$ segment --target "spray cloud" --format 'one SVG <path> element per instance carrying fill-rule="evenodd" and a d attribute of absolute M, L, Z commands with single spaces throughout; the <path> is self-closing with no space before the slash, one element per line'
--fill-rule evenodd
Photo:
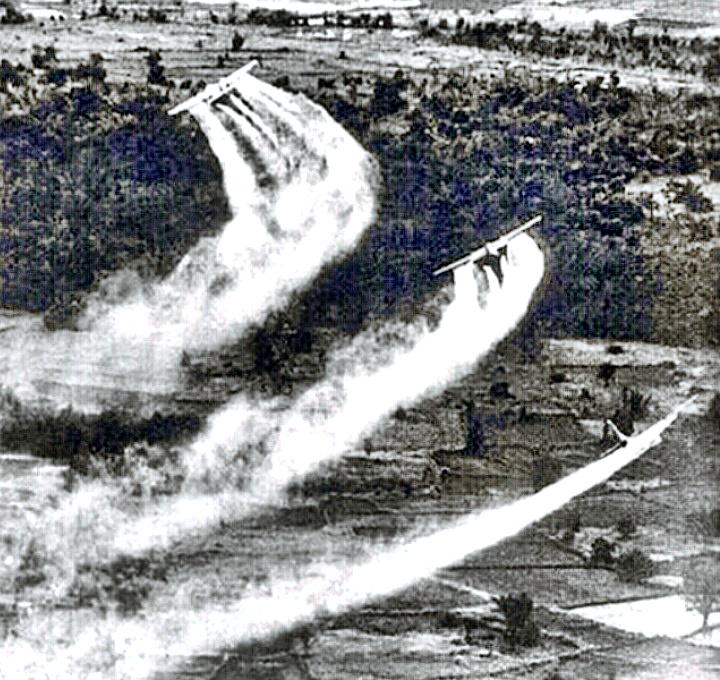
<path fill-rule="evenodd" d="M 480 272 L 471 264 L 455 270 L 454 297 L 442 314 L 439 326 L 432 332 L 422 320 L 405 327 L 409 340 L 396 347 L 377 349 L 386 333 L 369 332 L 361 335 L 331 360 L 328 378 L 303 394 L 284 414 L 270 413 L 265 405 L 250 405 L 244 396 L 232 401 L 211 420 L 210 427 L 186 452 L 185 463 L 189 476 L 184 495 L 153 507 L 148 514 L 120 531 L 115 539 L 115 549 L 134 552 L 165 545 L 186 533 L 206 530 L 224 519 L 239 519 L 270 503 L 279 502 L 288 485 L 341 456 L 395 410 L 440 390 L 469 371 L 481 355 L 487 352 L 514 327 L 523 316 L 543 275 L 543 255 L 533 238 L 523 234 L 512 241 L 502 287 L 488 266 Z M 248 471 L 236 453 L 243 443 L 256 446 L 262 441 L 264 454 L 258 464 Z M 208 494 L 198 491 L 208 479 L 221 487 Z M 244 480 L 246 488 L 241 493 L 232 488 Z M 383 356 L 383 365 L 377 366 L 377 355 Z"/>
<path fill-rule="evenodd" d="M 91 668 L 102 651 L 109 647 L 112 677 L 127 679 L 150 677 L 170 660 L 178 661 L 193 655 L 218 653 L 236 646 L 275 636 L 298 625 L 309 623 L 325 616 L 334 615 L 397 592 L 474 553 L 497 544 L 565 505 L 574 498 L 607 479 L 661 441 L 661 436 L 685 407 L 686 402 L 613 453 L 582 468 L 536 493 L 501 507 L 479 511 L 424 537 L 402 541 L 361 561 L 315 564 L 296 578 L 277 579 L 259 588 L 250 588 L 245 596 L 230 605 L 220 604 L 179 612 L 176 606 L 164 611 L 157 609 L 140 620 L 109 620 L 99 627 L 86 629 L 73 644 L 63 650 L 50 662 L 35 658 L 28 662 L 27 650 L 9 646 L 7 658 L 8 672 L 25 673 L 52 666 L 53 678 L 92 678 L 91 671 L 78 675 L 78 669 Z"/>
<path fill-rule="evenodd" d="M 111 276 L 88 301 L 87 310 L 79 323 L 82 332 L 45 332 L 39 325 L 5 337 L 3 357 L 7 359 L 3 384 L 30 396 L 39 380 L 45 390 L 49 382 L 63 387 L 62 394 L 77 410 L 101 410 L 93 397 L 93 386 L 112 390 L 116 405 L 122 393 L 170 394 L 176 389 L 179 360 L 184 350 L 214 349 L 237 338 L 252 324 L 261 322 L 269 311 L 284 306 L 292 292 L 304 286 L 330 261 L 353 248 L 374 217 L 378 174 L 375 161 L 323 109 L 302 96 L 288 93 L 247 75 L 243 80 L 243 90 L 211 105 L 199 104 L 193 111 L 221 164 L 232 217 L 217 236 L 201 238 L 165 280 L 144 283 L 130 271 Z"/>

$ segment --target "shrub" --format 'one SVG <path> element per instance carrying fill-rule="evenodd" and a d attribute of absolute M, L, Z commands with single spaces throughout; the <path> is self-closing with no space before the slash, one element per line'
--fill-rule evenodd
<path fill-rule="evenodd" d="M 618 558 L 615 566 L 616 572 L 620 580 L 624 582 L 636 584 L 652 576 L 655 572 L 655 566 L 652 560 L 640 549 L 634 548 L 621 554 Z"/>
<path fill-rule="evenodd" d="M 167 23 L 167 15 L 165 11 L 157 9 L 151 7 L 148 11 L 147 17 L 148 21 L 158 23 Z"/>
<path fill-rule="evenodd" d="M 616 527 L 621 539 L 626 540 L 635 534 L 637 530 L 637 526 L 634 518 L 630 515 L 626 515 L 619 520 Z"/>
<path fill-rule="evenodd" d="M 612 566 L 615 562 L 614 551 L 615 553 L 615 545 L 606 539 L 601 537 L 594 540 L 591 546 L 592 551 L 589 561 L 592 566 L 603 567 Z"/>
<path fill-rule="evenodd" d="M 60 87 L 64 85 L 67 79 L 67 72 L 63 69 L 52 69 L 48 72 L 47 79 L 49 83 Z"/>
<path fill-rule="evenodd" d="M 677 182 L 671 182 L 668 188 L 674 192 L 676 196 L 673 202 L 685 204 L 691 212 L 705 213 L 713 211 L 713 204 L 711 200 L 701 192 L 700 187 L 688 179 L 685 183 Z"/>
<path fill-rule="evenodd" d="M 382 28 L 389 29 L 393 29 L 394 21 L 391 12 L 387 12 L 377 17 L 375 25 Z"/>
<path fill-rule="evenodd" d="M 493 383 L 490 387 L 489 392 L 490 396 L 495 399 L 505 399 L 513 397 L 510 392 L 509 385 L 508 381 L 499 381 Z"/>
<path fill-rule="evenodd" d="M 389 81 L 379 80 L 375 83 L 373 98 L 371 106 L 371 112 L 374 117 L 380 118 L 395 114 L 407 107 L 407 104 L 400 95 L 401 90 L 404 89 L 404 81 Z"/>
<path fill-rule="evenodd" d="M 518 595 L 512 594 L 493 598 L 504 618 L 506 628 L 503 636 L 503 640 L 511 650 L 515 650 L 518 646 L 523 647 L 535 646 L 539 643 L 540 631 L 534 620 L 533 609 L 533 600 L 525 593 Z"/>
<path fill-rule="evenodd" d="M 576 508 L 565 517 L 561 526 L 562 531 L 561 536 L 561 540 L 565 543 L 570 545 L 573 543 L 575 535 L 579 532 L 582 527 L 582 515 Z"/>

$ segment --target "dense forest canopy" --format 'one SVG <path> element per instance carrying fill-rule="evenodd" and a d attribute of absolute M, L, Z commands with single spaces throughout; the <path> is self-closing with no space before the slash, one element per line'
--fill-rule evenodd
<path fill-rule="evenodd" d="M 82 65 L 60 80 L 55 69 L 49 69 L 47 95 L 27 116 L 7 117 L 0 121 L 0 161 L 3 175 L 0 193 L 0 305 L 42 312 L 52 307 L 62 311 L 103 275 L 143 256 L 152 261 L 155 272 L 166 271 L 196 239 L 199 229 L 217 227 L 228 215 L 220 168 L 201 133 L 187 126 L 176 126 L 165 114 L 167 99 L 150 90 L 135 92 L 132 98 L 119 99 L 103 82 L 104 72 L 97 64 Z M 3 61 L 0 78 L 22 82 L 28 75 Z M 78 85 L 69 89 L 66 78 L 74 78 Z"/>
<path fill-rule="evenodd" d="M 688 174 L 718 161 L 720 148 L 697 141 L 713 139 L 711 122 L 720 108 L 717 98 L 637 92 L 621 87 L 614 75 L 577 84 L 519 74 L 465 82 L 453 74 L 413 79 L 398 71 L 393 78 L 371 80 L 371 96 L 357 88 L 352 77 L 322 83 L 309 95 L 321 103 L 380 160 L 385 188 L 378 220 L 359 249 L 344 261 L 326 270 L 314 287 L 298 298 L 295 317 L 310 325 L 331 325 L 352 333 L 372 317 L 407 312 L 441 285 L 430 273 L 437 266 L 537 213 L 545 217 L 540 231 L 550 254 L 550 273 L 542 296 L 522 332 L 531 338 L 540 325 L 547 334 L 626 339 L 652 339 L 652 299 L 662 282 L 645 264 L 641 230 L 662 228 L 663 224 L 648 224 L 646 209 L 625 197 L 625 183 L 641 175 Z M 167 117 L 166 82 L 152 84 L 120 90 L 105 83 L 101 55 L 59 77 L 51 53 L 42 64 L 47 78 L 43 99 L 28 116 L 7 117 L 0 122 L 0 157 L 3 171 L 0 199 L 0 305 L 33 310 L 53 310 L 52 319 L 63 319 L 78 293 L 94 285 L 104 273 L 140 260 L 145 271 L 157 275 L 168 271 L 199 234 L 219 228 L 227 216 L 220 169 L 198 127 Z M 30 77 L 23 66 L 2 62 L 0 88 L 17 88 Z M 148 64 L 157 71 L 159 56 Z"/>

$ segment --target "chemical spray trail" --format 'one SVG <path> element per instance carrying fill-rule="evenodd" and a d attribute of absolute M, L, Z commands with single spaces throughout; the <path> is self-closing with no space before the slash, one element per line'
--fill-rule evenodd
<path fill-rule="evenodd" d="M 238 336 L 249 324 L 260 322 L 268 312 L 285 304 L 290 293 L 308 283 L 329 261 L 352 249 L 375 215 L 375 198 L 378 180 L 375 162 L 322 108 L 300 95 L 292 95 L 247 75 L 242 82 L 242 93 L 232 94 L 211 106 L 202 104 L 192 109 L 223 168 L 223 175 L 233 217 L 217 237 L 205 239 L 185 256 L 177 268 L 164 282 L 118 308 L 106 310 L 111 319 L 124 315 L 128 307 L 139 321 L 134 332 L 162 333 L 185 348 L 212 349 Z"/>
<path fill-rule="evenodd" d="M 110 277 L 88 301 L 87 309 L 79 322 L 81 332 L 45 332 L 39 320 L 28 330 L 4 333 L 0 364 L 5 370 L 2 382 L 24 396 L 53 397 L 53 385 L 77 410 L 100 410 L 93 395 L 104 388 L 113 396 L 109 403 L 117 407 L 123 394 L 171 394 L 177 386 L 179 360 L 184 350 L 213 349 L 238 337 L 249 325 L 261 322 L 269 311 L 283 306 L 293 292 L 306 285 L 330 261 L 353 248 L 375 215 L 378 174 L 375 161 L 324 110 L 301 95 L 293 95 L 248 76 L 243 81 L 243 94 L 233 94 L 211 105 L 200 105 L 192 110 L 220 162 L 232 217 L 217 236 L 201 238 L 166 279 L 144 283 L 135 273 L 125 271 Z"/>
<path fill-rule="evenodd" d="M 29 672 L 46 671 L 52 663 L 52 677 L 82 679 L 97 671 L 93 664 L 110 661 L 102 670 L 116 679 L 151 677 L 160 670 L 167 673 L 167 661 L 217 653 L 276 636 L 297 626 L 323 619 L 393 594 L 429 577 L 439 570 L 511 537 L 560 508 L 582 493 L 603 482 L 661 442 L 663 433 L 687 406 L 687 402 L 613 452 L 534 494 L 507 505 L 474 513 L 427 536 L 400 542 L 361 561 L 315 564 L 297 578 L 277 579 L 258 588 L 249 588 L 245 596 L 231 605 L 218 604 L 201 609 L 155 608 L 141 619 L 109 620 L 92 629 L 85 630 L 70 646 L 58 651 L 50 662 L 10 644 L 4 650 L 8 675 L 0 677 L 30 677 Z M 167 598 L 176 605 L 178 600 Z"/>
<path fill-rule="evenodd" d="M 251 406 L 243 396 L 214 416 L 209 428 L 186 453 L 185 464 L 188 474 L 184 495 L 154 508 L 150 514 L 120 531 L 115 540 L 116 550 L 135 552 L 165 545 L 186 533 L 204 531 L 221 521 L 241 518 L 270 503 L 280 502 L 287 485 L 340 457 L 395 410 L 441 390 L 468 372 L 499 340 L 506 336 L 524 315 L 543 276 L 543 253 L 531 237 L 523 234 L 512 241 L 501 287 L 489 266 L 479 270 L 470 264 L 455 270 L 454 295 L 443 310 L 438 328 L 431 331 L 423 318 L 410 325 L 395 326 L 361 334 L 349 346 L 336 353 L 330 363 L 328 378 L 304 393 L 288 411 L 273 418 L 262 406 Z M 243 447 L 263 451 L 255 467 L 245 465 L 247 453 L 237 454 Z M 244 492 L 230 491 L 242 482 L 246 485 Z M 278 428 L 273 432 L 273 421 L 281 420 Z M 213 493 L 201 493 L 209 484 Z"/>
<path fill-rule="evenodd" d="M 462 520 L 424 537 L 397 545 L 374 556 L 362 563 L 313 565 L 304 578 L 276 582 L 264 587 L 267 592 L 242 599 L 231 607 L 200 612 L 194 621 L 188 621 L 183 637 L 178 637 L 174 654 L 203 653 L 273 636 L 299 624 L 310 622 L 322 616 L 332 616 L 366 603 L 398 592 L 448 566 L 511 537 L 570 502 L 574 498 L 606 480 L 662 441 L 662 434 L 692 402 L 692 397 L 652 426 L 630 439 L 616 451 L 584 467 L 536 493 L 505 506 L 474 513 Z M 218 631 L 211 648 L 197 643 L 209 630 Z"/>

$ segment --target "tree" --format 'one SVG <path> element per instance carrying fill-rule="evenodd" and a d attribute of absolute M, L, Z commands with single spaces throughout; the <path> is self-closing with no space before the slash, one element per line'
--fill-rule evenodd
<path fill-rule="evenodd" d="M 617 523 L 616 528 L 622 540 L 627 540 L 635 534 L 637 530 L 637 525 L 633 516 L 629 514 L 625 514 Z"/>
<path fill-rule="evenodd" d="M 506 627 L 503 638 L 513 652 L 518 646 L 528 647 L 537 645 L 540 638 L 540 631 L 534 620 L 532 599 L 524 592 L 519 595 L 513 594 L 492 598 L 504 617 Z"/>
<path fill-rule="evenodd" d="M 651 576 L 655 573 L 655 564 L 644 552 L 636 547 L 621 554 L 616 561 L 616 572 L 621 581 L 636 584 Z"/>
<path fill-rule="evenodd" d="M 231 51 L 235 52 L 239 52 L 242 48 L 244 44 L 244 38 L 239 32 L 235 31 L 233 34 L 232 39 Z"/>
<path fill-rule="evenodd" d="M 13 66 L 5 59 L 0 60 L 0 91 L 6 91 L 7 85 L 8 84 L 15 86 L 21 86 L 25 82 L 23 77 L 21 76 L 18 68 Z"/>
<path fill-rule="evenodd" d="M 720 560 L 716 554 L 715 556 L 693 560 L 686 569 L 684 575 L 684 593 L 687 606 L 700 612 L 703 618 L 702 628 L 706 631 L 710 614 L 720 606 Z"/>
<path fill-rule="evenodd" d="M 609 387 L 610 382 L 614 376 L 616 372 L 617 368 L 612 364 L 606 362 L 601 365 L 598 370 L 598 378 L 603 381 L 605 388 Z"/>
<path fill-rule="evenodd" d="M 147 79 L 148 84 L 163 85 L 167 83 L 164 73 L 164 67 L 161 63 L 161 56 L 159 51 L 150 51 L 146 58 L 146 62 L 149 68 Z"/>
<path fill-rule="evenodd" d="M 615 545 L 603 537 L 598 537 L 593 542 L 591 547 L 592 551 L 589 561 L 592 566 L 603 567 L 609 567 L 613 565 L 615 561 L 614 553 L 615 549 Z"/>
<path fill-rule="evenodd" d="M 371 109 L 373 116 L 379 118 L 395 114 L 407 108 L 407 104 L 400 95 L 406 84 L 404 80 L 396 80 L 390 81 L 378 80 L 375 85 Z"/>
<path fill-rule="evenodd" d="M 720 393 L 716 393 L 713 397 L 710 403 L 707 416 L 713 426 L 716 430 L 720 431 Z"/>
<path fill-rule="evenodd" d="M 477 410 L 474 403 L 468 400 L 464 400 L 463 403 L 465 411 L 465 422 L 466 432 L 464 453 L 469 456 L 480 457 L 484 456 L 486 447 L 484 429 L 484 420 L 481 414 Z"/>
<path fill-rule="evenodd" d="M 17 10 L 10 0 L 0 0 L 0 7 L 4 7 L 6 11 L 0 22 L 3 24 L 22 24 L 29 20 L 22 13 Z"/>

